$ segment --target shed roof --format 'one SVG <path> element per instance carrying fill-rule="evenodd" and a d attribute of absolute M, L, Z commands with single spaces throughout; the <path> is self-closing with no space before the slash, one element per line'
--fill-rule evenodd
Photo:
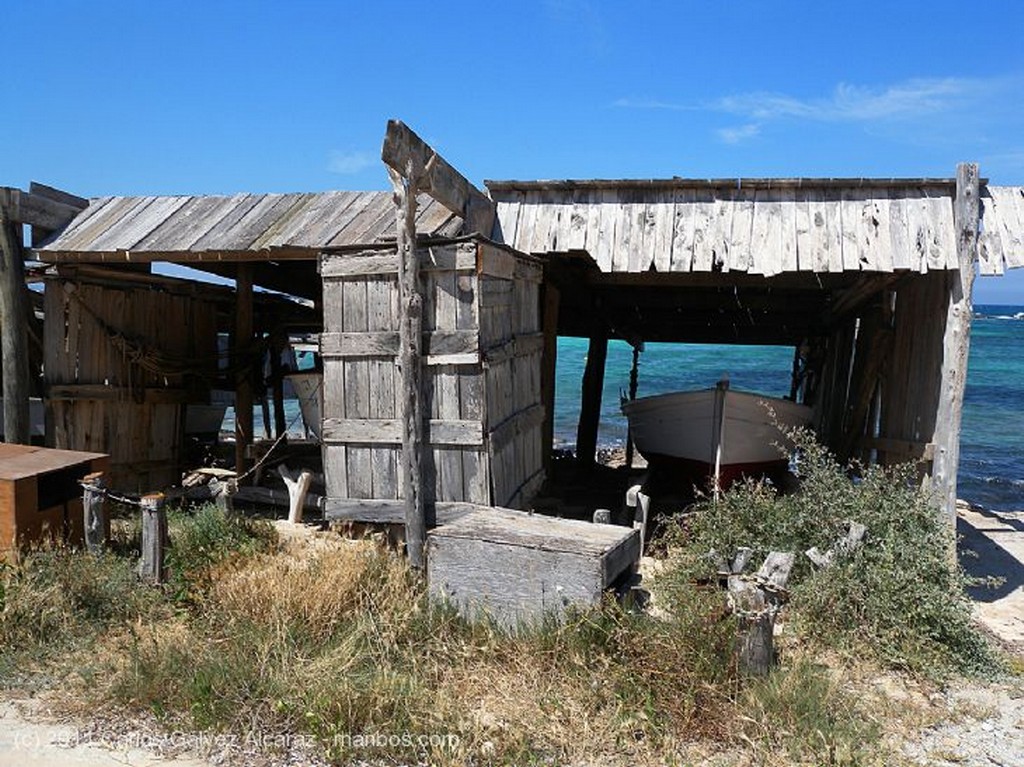
<path fill-rule="evenodd" d="M 526 253 L 587 251 L 603 272 L 737 272 L 769 276 L 785 272 L 922 272 L 957 268 L 957 249 L 953 217 L 954 179 L 750 179 L 694 180 L 676 178 L 659 180 L 487 181 L 487 186 L 497 205 L 496 238 Z M 1024 190 L 1018 187 L 984 187 L 982 191 L 983 233 L 979 243 L 982 273 L 1001 273 L 1004 267 L 1024 266 Z"/>
<path fill-rule="evenodd" d="M 325 192 L 288 194 L 238 194 L 230 196 L 160 196 L 95 198 L 56 236 L 35 250 L 43 261 L 149 261 L 164 260 L 182 262 L 300 259 L 314 259 L 321 248 L 369 245 L 395 238 L 395 209 L 390 192 Z M 422 232 L 441 237 L 459 232 L 461 220 L 427 195 L 420 195 L 417 228 Z"/>

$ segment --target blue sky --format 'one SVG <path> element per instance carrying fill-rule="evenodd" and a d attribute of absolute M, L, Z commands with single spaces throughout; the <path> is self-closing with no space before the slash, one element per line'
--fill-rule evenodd
<path fill-rule="evenodd" d="M 281 2 L 9 0 L 4 10 L 7 74 L 0 82 L 3 185 L 24 186 L 34 179 L 84 195 L 387 188 L 378 153 L 387 118 L 401 117 L 472 180 L 523 178 L 803 176 L 951 176 L 959 160 L 977 161 L 991 183 L 1024 185 L 1024 3 L 994 0 L 972 6 L 940 0 L 893 2 L 588 2 L 584 0 L 430 3 Z M 978 279 L 976 302 L 1024 303 L 1024 269 L 1004 279 Z"/>

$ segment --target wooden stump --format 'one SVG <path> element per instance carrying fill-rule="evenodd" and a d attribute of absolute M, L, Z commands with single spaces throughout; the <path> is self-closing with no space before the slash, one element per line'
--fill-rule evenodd
<path fill-rule="evenodd" d="M 166 580 L 165 549 L 168 539 L 166 512 L 164 508 L 165 497 L 161 492 L 144 496 L 139 500 L 142 513 L 142 541 L 139 574 L 142 579 L 153 584 L 163 584 Z"/>
<path fill-rule="evenodd" d="M 87 475 L 83 480 L 83 518 L 84 539 L 86 548 L 90 553 L 97 554 L 103 551 L 106 541 L 105 496 L 104 490 L 105 484 L 103 472 L 97 472 Z"/>

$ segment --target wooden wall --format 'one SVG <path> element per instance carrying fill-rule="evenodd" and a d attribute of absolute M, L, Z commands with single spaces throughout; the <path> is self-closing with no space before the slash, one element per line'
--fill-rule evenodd
<path fill-rule="evenodd" d="M 423 411 L 429 415 L 424 434 L 429 446 L 424 469 L 426 501 L 464 501 L 481 504 L 520 505 L 542 481 L 540 439 L 540 359 L 541 349 L 539 291 L 542 270 L 535 261 L 483 242 L 462 242 L 423 248 L 420 254 L 424 341 Z M 376 250 L 357 253 L 323 254 L 320 271 L 324 286 L 324 334 L 320 340 L 324 366 L 324 465 L 331 508 L 341 517 L 369 506 L 357 500 L 394 501 L 400 497 L 401 432 L 399 404 L 397 254 Z"/>
<path fill-rule="evenodd" d="M 110 486 L 116 490 L 141 492 L 165 487 L 180 480 L 179 454 L 183 435 L 183 403 L 205 399 L 198 376 L 182 373 L 183 366 L 200 366 L 204 361 L 216 371 L 217 331 L 215 306 L 182 293 L 173 293 L 144 286 L 112 287 L 73 281 L 48 282 L 45 294 L 44 352 L 47 401 L 47 444 L 59 448 L 110 453 Z"/>
<path fill-rule="evenodd" d="M 920 462 L 923 473 L 930 473 L 939 405 L 947 306 L 949 297 L 949 273 L 939 271 L 907 277 L 890 290 L 883 290 L 857 313 L 834 328 L 827 340 L 827 350 L 814 418 L 819 435 L 841 459 L 875 460 L 886 465 L 914 461 Z"/>

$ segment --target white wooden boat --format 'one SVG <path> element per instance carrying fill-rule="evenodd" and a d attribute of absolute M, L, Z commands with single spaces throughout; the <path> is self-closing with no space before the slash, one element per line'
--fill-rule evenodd
<path fill-rule="evenodd" d="M 285 376 L 286 381 L 290 383 L 298 400 L 303 420 L 306 428 L 316 439 L 320 439 L 321 429 L 321 417 L 323 406 L 323 373 L 314 371 L 291 373 Z"/>
<path fill-rule="evenodd" d="M 788 467 L 788 461 L 778 447 L 786 442 L 781 430 L 810 423 L 811 408 L 786 400 L 730 389 L 726 380 L 716 387 L 697 391 L 671 393 L 622 402 L 622 410 L 629 422 L 631 436 L 638 451 L 654 469 L 667 469 L 675 472 L 680 482 L 705 487 L 709 479 L 713 490 L 724 489 L 742 476 L 766 476 L 780 480 Z"/>

